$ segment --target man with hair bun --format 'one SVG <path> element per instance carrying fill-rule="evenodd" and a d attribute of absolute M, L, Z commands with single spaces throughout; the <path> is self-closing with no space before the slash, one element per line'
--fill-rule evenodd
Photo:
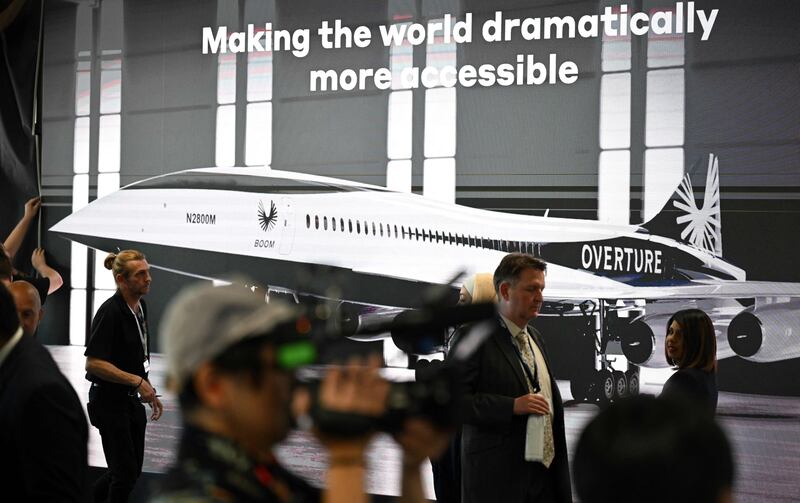
<path fill-rule="evenodd" d="M 141 472 L 144 453 L 145 428 L 147 420 L 143 402 L 149 404 L 152 411 L 151 420 L 159 420 L 163 407 L 148 379 L 150 354 L 146 304 L 142 298 L 150 291 L 151 277 L 145 256 L 137 250 L 124 250 L 106 257 L 104 264 L 113 274 L 117 287 L 116 293 L 100 306 L 92 322 L 90 338 L 86 350 L 86 377 L 91 383 L 88 408 L 90 421 L 100 432 L 108 470 L 94 485 L 94 502 L 126 502 Z"/>

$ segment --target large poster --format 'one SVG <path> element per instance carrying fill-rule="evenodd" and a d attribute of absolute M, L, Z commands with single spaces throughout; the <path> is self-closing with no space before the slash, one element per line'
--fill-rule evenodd
<path fill-rule="evenodd" d="M 71 273 L 72 291 L 62 296 L 66 315 L 85 319 L 109 288 L 107 272 L 95 266 L 92 250 L 141 249 L 160 271 L 151 306 L 164 302 L 188 278 L 220 279 L 233 271 L 245 272 L 275 294 L 332 298 L 345 310 L 378 316 L 421 306 L 428 286 L 458 283 L 472 273 L 492 271 L 505 253 L 519 251 L 542 257 L 549 263 L 544 314 L 537 320 L 554 354 L 556 373 L 581 418 L 594 406 L 637 391 L 657 392 L 668 371 L 663 349 L 667 318 L 677 310 L 697 306 L 711 315 L 717 335 L 721 418 L 739 447 L 741 500 L 763 501 L 769 484 L 786 500 L 800 496 L 789 481 L 800 474 L 797 420 L 800 365 L 800 274 L 794 266 L 799 211 L 800 139 L 800 12 L 790 1 L 761 6 L 753 2 L 582 2 L 558 5 L 523 2 L 358 2 L 357 3 L 220 2 L 104 2 L 99 11 L 84 5 L 53 8 L 46 30 L 45 59 L 44 192 L 64 205 L 50 212 L 47 239 Z M 74 84 L 74 94 L 56 88 L 55 76 Z M 751 431 L 762 431 L 772 440 L 755 441 Z M 766 455 L 774 440 L 782 455 Z"/>

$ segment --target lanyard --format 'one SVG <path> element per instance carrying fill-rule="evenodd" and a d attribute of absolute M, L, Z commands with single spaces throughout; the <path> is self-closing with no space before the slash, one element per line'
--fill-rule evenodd
<path fill-rule="evenodd" d="M 143 311 L 141 304 L 137 304 L 139 314 L 128 306 L 136 321 L 137 329 L 139 331 L 140 339 L 145 357 L 149 361 L 149 356 L 147 340 L 147 327 Z"/>

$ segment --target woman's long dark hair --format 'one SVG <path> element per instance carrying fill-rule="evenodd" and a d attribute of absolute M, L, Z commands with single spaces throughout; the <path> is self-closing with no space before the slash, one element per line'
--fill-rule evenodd
<path fill-rule="evenodd" d="M 673 321 L 677 322 L 680 327 L 683 340 L 684 351 L 680 361 L 672 360 L 665 350 L 666 359 L 669 364 L 674 365 L 681 369 L 688 368 L 698 368 L 707 371 L 716 371 L 716 335 L 712 321 L 704 311 L 697 309 L 687 309 L 676 312 L 667 322 L 667 333 Z"/>

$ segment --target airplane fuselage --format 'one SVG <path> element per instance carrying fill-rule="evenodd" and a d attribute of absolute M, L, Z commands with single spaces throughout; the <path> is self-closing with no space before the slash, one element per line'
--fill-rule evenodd
<path fill-rule="evenodd" d="M 585 220 L 514 215 L 443 203 L 413 194 L 394 192 L 380 187 L 315 176 L 253 168 L 215 168 L 184 171 L 149 179 L 129 186 L 86 207 L 52 229 L 75 240 L 100 249 L 113 249 L 132 243 L 141 248 L 164 247 L 171 251 L 152 261 L 156 266 L 213 278 L 232 270 L 262 269 L 252 261 L 270 260 L 286 273 L 291 264 L 318 264 L 365 277 L 382 277 L 405 282 L 439 284 L 449 282 L 459 270 L 470 273 L 492 271 L 504 254 L 517 250 L 539 256 L 549 263 L 546 296 L 556 299 L 585 298 L 590 284 L 593 297 L 624 298 L 643 296 L 641 287 L 635 294 L 630 287 L 676 285 L 694 278 L 744 279 L 743 271 L 708 253 L 676 241 L 651 234 L 637 226 L 611 225 Z M 274 266 L 270 275 L 257 278 L 288 289 L 298 286 L 283 273 L 277 279 Z M 385 299 L 391 305 L 408 305 L 410 301 Z M 201 267 L 185 267 L 193 255 Z M 230 265 L 230 256 L 248 260 Z M 356 293 L 352 300 L 373 302 Z"/>

